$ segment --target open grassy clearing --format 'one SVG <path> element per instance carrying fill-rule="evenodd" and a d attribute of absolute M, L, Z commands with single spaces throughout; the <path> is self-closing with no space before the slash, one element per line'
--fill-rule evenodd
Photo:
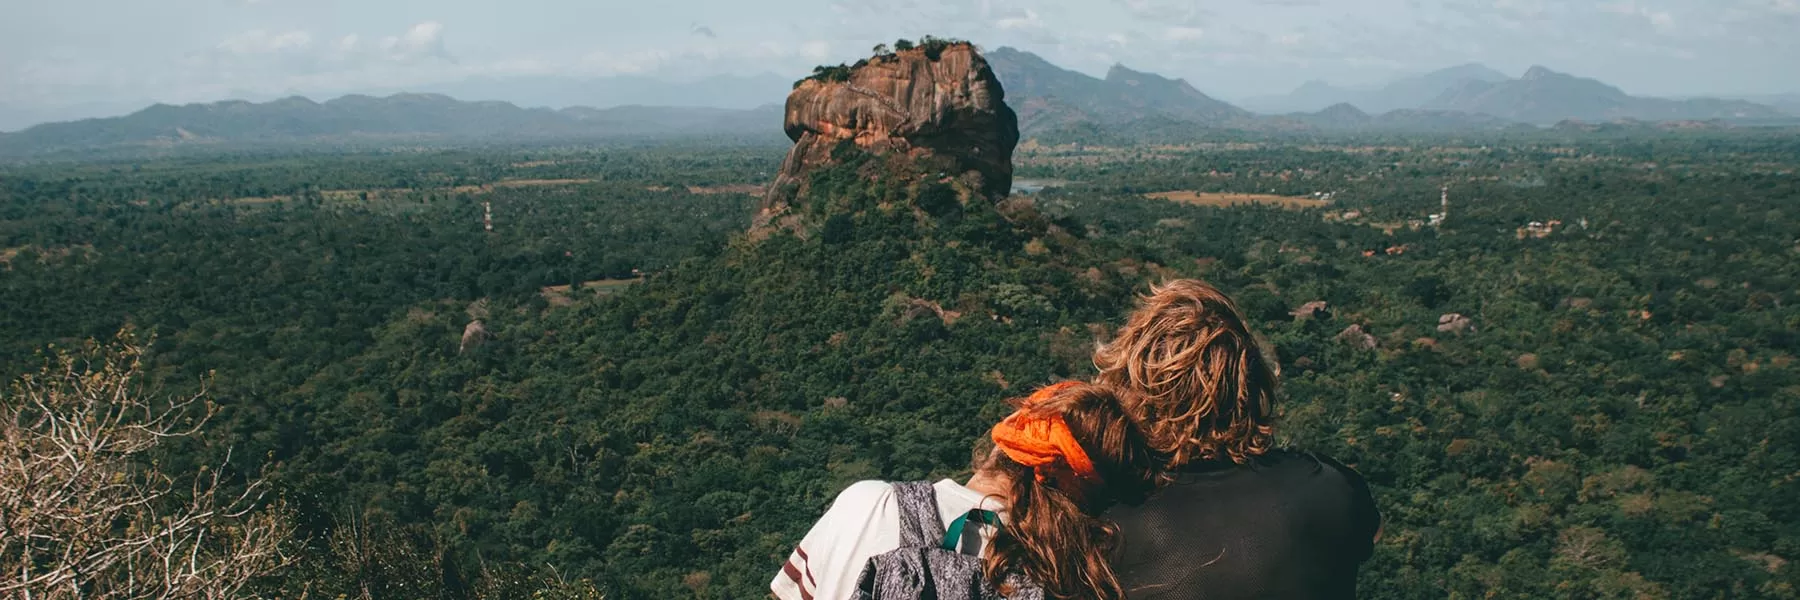
<path fill-rule="evenodd" d="M 322 190 L 318 193 L 326 200 L 339 202 L 384 199 L 405 193 L 438 191 L 443 192 L 473 194 L 488 193 L 501 188 L 511 189 L 516 188 L 570 186 L 594 183 L 596 179 L 513 179 L 484 184 L 429 188 L 381 188 Z M 226 204 L 248 205 L 267 204 L 295 200 L 292 195 L 264 196 L 232 198 L 223 200 Z"/>
<path fill-rule="evenodd" d="M 704 195 L 721 194 L 738 194 L 761 195 L 767 190 L 766 184 L 740 183 L 742 184 L 726 184 L 711 186 L 697 186 L 693 185 L 683 186 L 688 193 Z M 646 191 L 661 192 L 672 191 L 672 187 L 663 185 L 647 186 Z"/>
<path fill-rule="evenodd" d="M 1292 210 L 1323 207 L 1329 205 L 1329 201 L 1316 198 L 1277 195 L 1217 192 L 1169 191 L 1146 194 L 1146 197 L 1195 205 L 1220 207 L 1251 204 L 1269 204 Z"/>
<path fill-rule="evenodd" d="M 602 279 L 583 282 L 579 285 L 579 289 L 595 295 L 609 295 L 620 291 L 627 287 L 643 282 L 642 276 L 628 279 Z M 552 306 L 565 306 L 575 303 L 575 287 L 571 285 L 541 287 L 540 293 Z"/>

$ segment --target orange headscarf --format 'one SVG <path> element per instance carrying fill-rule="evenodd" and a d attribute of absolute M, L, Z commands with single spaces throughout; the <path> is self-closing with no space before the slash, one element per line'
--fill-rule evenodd
<path fill-rule="evenodd" d="M 1014 461 L 1024 466 L 1033 468 L 1040 482 L 1056 477 L 1055 469 L 1060 466 L 1071 472 L 1085 485 L 1094 485 L 1102 481 L 1090 458 L 1075 438 L 1060 414 L 1041 416 L 1033 414 L 1029 409 L 1046 401 L 1062 391 L 1079 383 L 1072 381 L 1065 381 L 1041 388 L 1026 399 L 1025 406 L 994 426 L 990 436 L 998 448 Z M 1071 493 L 1079 493 L 1080 489 L 1065 489 Z"/>

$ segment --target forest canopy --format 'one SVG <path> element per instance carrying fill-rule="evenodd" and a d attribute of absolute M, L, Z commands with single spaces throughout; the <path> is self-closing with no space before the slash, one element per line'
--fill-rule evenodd
<path fill-rule="evenodd" d="M 1199 276 L 1232 292 L 1273 346 L 1282 366 L 1279 440 L 1337 456 L 1367 476 L 1388 524 L 1358 587 L 1366 597 L 1795 597 L 1800 555 L 1800 373 L 1800 242 L 1800 140 L 1736 134 L 1608 138 L 1209 140 L 1156 146 L 1026 143 L 1015 156 L 1018 179 L 1043 189 L 991 206 L 945 186 L 868 184 L 866 160 L 813 174 L 808 191 L 834 210 L 812 230 L 746 237 L 750 211 L 781 157 L 779 148 L 478 149 L 394 154 L 261 156 L 222 160 L 3 167 L 0 180 L 0 361 L 9 379 L 42 367 L 45 348 L 108 338 L 127 324 L 150 337 L 141 378 L 177 398 L 206 382 L 217 412 L 193 440 L 157 449 L 171 469 L 222 464 L 225 487 L 262 481 L 294 520 L 294 565 L 263 584 L 270 595 L 479 598 L 507 580 L 618 597 L 759 597 L 792 545 L 842 487 L 855 480 L 953 476 L 967 467 L 969 445 L 1012 395 L 1091 370 L 1088 353 L 1152 281 Z"/>

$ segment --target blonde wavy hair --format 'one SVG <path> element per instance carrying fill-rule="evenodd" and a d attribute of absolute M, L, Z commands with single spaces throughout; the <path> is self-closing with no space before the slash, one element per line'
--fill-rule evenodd
<path fill-rule="evenodd" d="M 1220 290 L 1199 280 L 1183 279 L 1155 285 L 1111 341 L 1099 346 L 1094 355 L 1098 383 L 1129 391 L 1120 397 L 1156 451 L 1163 455 L 1170 471 L 1196 461 L 1228 460 L 1241 464 L 1269 450 L 1273 443 L 1273 407 L 1279 368 L 1260 340 L 1252 333 L 1240 308 Z"/>

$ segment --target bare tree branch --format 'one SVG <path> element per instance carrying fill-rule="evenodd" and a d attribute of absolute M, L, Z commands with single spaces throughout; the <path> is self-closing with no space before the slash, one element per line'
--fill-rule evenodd
<path fill-rule="evenodd" d="M 183 495 L 176 492 L 176 481 L 191 476 L 169 472 L 146 454 L 166 440 L 197 435 L 218 410 L 200 394 L 172 398 L 156 398 L 140 385 L 142 349 L 127 329 L 110 345 L 91 344 L 77 352 L 57 351 L 50 366 L 14 382 L 0 397 L 0 598 L 130 600 L 241 597 L 250 583 L 291 563 L 284 546 L 294 530 L 281 502 L 264 503 L 267 487 L 261 479 L 251 480 L 241 492 L 221 496 L 223 469 L 203 466 Z"/>

